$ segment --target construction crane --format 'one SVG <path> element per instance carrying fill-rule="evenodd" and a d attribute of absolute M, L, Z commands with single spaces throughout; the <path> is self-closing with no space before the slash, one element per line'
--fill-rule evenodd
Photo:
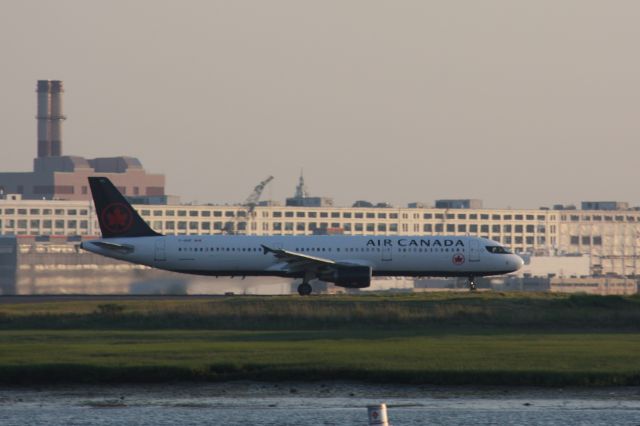
<path fill-rule="evenodd" d="M 235 221 L 227 222 L 225 228 L 225 233 L 230 234 L 238 233 L 238 231 L 247 229 L 247 224 L 252 217 L 255 209 L 264 190 L 268 183 L 272 181 L 275 177 L 269 176 L 254 187 L 252 192 L 241 205 L 245 209 L 238 211 L 235 217 Z"/>

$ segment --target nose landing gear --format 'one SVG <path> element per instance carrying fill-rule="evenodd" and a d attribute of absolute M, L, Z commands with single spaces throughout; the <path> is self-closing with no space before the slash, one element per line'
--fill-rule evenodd
<path fill-rule="evenodd" d="M 470 291 L 476 291 L 477 289 L 476 283 L 475 282 L 475 278 L 472 276 L 470 276 L 468 280 L 469 288 Z"/>

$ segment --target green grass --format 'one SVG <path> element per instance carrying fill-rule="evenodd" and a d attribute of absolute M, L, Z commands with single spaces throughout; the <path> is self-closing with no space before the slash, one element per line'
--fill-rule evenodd
<path fill-rule="evenodd" d="M 295 297 L 242 297 L 199 299 L 174 299 L 145 301 L 117 300 L 97 302 L 77 302 L 0 304 L 0 329 L 32 329 L 36 328 L 59 329 L 172 329 L 176 328 L 197 329 L 301 329 L 370 327 L 385 328 L 412 327 L 419 326 L 430 329 L 453 328 L 505 328 L 536 330 L 640 331 L 640 298 L 613 296 L 608 297 L 494 293 L 456 294 L 437 294 L 392 296 L 380 295 L 299 298 Z"/>
<path fill-rule="evenodd" d="M 247 380 L 354 380 L 374 382 L 488 385 L 592 386 L 597 385 L 640 385 L 640 299 L 633 297 L 609 297 L 491 294 L 387 296 L 379 295 L 332 297 L 247 297 L 129 301 L 0 304 L 0 384 L 140 382 Z"/>

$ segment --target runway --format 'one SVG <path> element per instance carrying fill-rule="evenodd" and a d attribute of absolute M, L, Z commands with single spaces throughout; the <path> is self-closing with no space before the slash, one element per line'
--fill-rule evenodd
<path fill-rule="evenodd" d="M 44 303 L 74 301 L 139 301 L 166 300 L 170 299 L 175 300 L 197 300 L 216 299 L 243 296 L 241 295 L 235 295 L 231 296 L 225 295 L 110 295 L 59 295 L 6 295 L 0 296 L 0 304 L 35 303 Z M 258 297 L 271 297 L 262 295 Z M 256 297 L 254 294 L 250 296 Z"/>

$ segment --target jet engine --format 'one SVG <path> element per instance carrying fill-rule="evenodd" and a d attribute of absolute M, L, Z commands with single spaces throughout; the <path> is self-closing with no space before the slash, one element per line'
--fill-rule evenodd
<path fill-rule="evenodd" d="M 349 288 L 364 288 L 370 286 L 372 274 L 372 268 L 368 266 L 363 266 L 356 265 L 352 266 L 336 266 L 318 275 L 318 278 L 324 281 L 331 282 L 338 286 Z"/>

